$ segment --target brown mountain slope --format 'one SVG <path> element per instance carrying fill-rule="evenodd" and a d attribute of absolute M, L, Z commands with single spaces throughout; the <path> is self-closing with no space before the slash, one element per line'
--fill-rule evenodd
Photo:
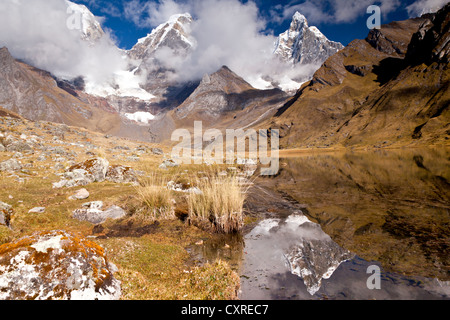
<path fill-rule="evenodd" d="M 66 82 L 57 80 L 48 72 L 36 68 L 14 59 L 6 48 L 0 48 L 0 106 L 30 120 L 36 121 L 40 120 L 66 124 L 72 126 L 82 127 L 94 131 L 151 142 L 152 138 L 148 131 L 148 126 L 138 124 L 123 118 L 110 104 L 105 98 L 92 96 L 84 93 L 83 89 Z"/>
<path fill-rule="evenodd" d="M 10 54 L 7 48 L 1 48 L 0 53 L 0 105 L 30 120 L 42 120 L 80 126 L 93 130 L 105 132 L 115 130 L 119 122 L 118 115 L 107 110 L 98 108 L 84 102 L 75 96 L 64 90 L 58 87 L 57 83 L 48 72 L 37 69 L 26 64 L 15 60 Z"/>
<path fill-rule="evenodd" d="M 381 30 L 371 31 L 365 40 L 355 40 L 344 49 L 327 60 L 314 76 L 313 80 L 303 86 L 292 100 L 279 110 L 268 126 L 281 129 L 282 147 L 375 147 L 428 145 L 435 144 L 448 144 L 450 115 L 448 108 L 450 99 L 448 62 L 449 30 L 449 4 L 443 9 L 435 15 L 425 17 L 382 25 Z"/>
<path fill-rule="evenodd" d="M 204 129 L 210 128 L 221 129 L 233 129 L 246 128 L 271 118 L 281 106 L 285 103 L 288 98 L 287 94 L 278 89 L 266 90 L 260 90 L 256 89 L 243 79 L 237 75 L 227 67 L 223 66 L 220 70 L 210 75 L 205 75 L 199 85 L 191 95 L 180 105 L 175 109 L 169 112 L 161 119 L 152 123 L 151 128 L 151 132 L 161 140 L 170 139 L 171 132 L 176 128 L 181 128 L 192 129 L 195 121 L 202 121 Z"/>

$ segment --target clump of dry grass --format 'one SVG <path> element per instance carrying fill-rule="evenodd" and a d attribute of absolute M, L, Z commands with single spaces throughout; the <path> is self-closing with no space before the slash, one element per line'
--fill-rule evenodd
<path fill-rule="evenodd" d="M 239 232 L 242 228 L 244 224 L 243 213 L 243 207 L 246 197 L 246 191 L 239 182 L 238 177 L 234 175 L 230 176 L 211 175 L 198 180 L 196 184 L 202 193 L 193 193 L 189 195 L 188 201 L 189 213 L 188 222 L 216 233 L 230 233 Z"/>
<path fill-rule="evenodd" d="M 136 215 L 147 220 L 168 220 L 176 218 L 174 209 L 173 196 L 171 191 L 167 187 L 168 182 L 167 177 L 154 173 L 140 181 L 140 185 L 136 189 L 137 195 L 142 203 L 142 208 L 136 212 Z"/>

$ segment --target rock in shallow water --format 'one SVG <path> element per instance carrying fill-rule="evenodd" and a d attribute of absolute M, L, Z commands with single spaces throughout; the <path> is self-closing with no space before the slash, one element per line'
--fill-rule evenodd
<path fill-rule="evenodd" d="M 114 278 L 113 273 L 114 268 L 107 260 L 103 248 L 92 242 L 64 231 L 54 231 L 46 233 L 40 233 L 0 246 L 0 300 L 45 300 L 49 299 L 70 300 L 116 300 L 120 298 L 121 294 L 120 282 Z"/>

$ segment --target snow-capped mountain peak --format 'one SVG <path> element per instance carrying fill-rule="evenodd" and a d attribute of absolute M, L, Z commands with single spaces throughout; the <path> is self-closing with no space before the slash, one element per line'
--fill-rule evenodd
<path fill-rule="evenodd" d="M 74 3 L 70 1 L 66 0 L 66 3 L 68 7 L 68 13 L 74 15 L 74 19 L 70 22 L 73 24 L 72 28 L 80 30 L 81 34 L 81 37 L 85 40 L 93 43 L 100 39 L 105 34 L 100 24 L 90 10 L 84 5 Z"/>
<path fill-rule="evenodd" d="M 279 35 L 278 39 L 275 45 L 274 54 L 278 56 L 281 60 L 295 64 L 315 64 L 320 65 L 330 56 L 343 48 L 342 44 L 328 40 L 317 27 L 309 26 L 306 17 L 297 11 L 293 17 L 289 29 L 283 33 Z"/>
<path fill-rule="evenodd" d="M 195 46 L 196 41 L 191 35 L 190 26 L 193 20 L 191 15 L 188 12 L 183 14 L 172 15 L 167 22 L 164 23 L 153 29 L 151 33 L 144 37 L 138 40 L 137 44 L 129 51 L 131 57 L 138 59 L 142 59 L 149 56 L 161 47 L 167 47 L 173 50 L 180 51 L 185 51 Z"/>
<path fill-rule="evenodd" d="M 298 30 L 304 26 L 302 25 L 308 25 L 308 22 L 305 16 L 297 11 L 293 16 L 290 28 L 292 29 L 296 29 Z"/>

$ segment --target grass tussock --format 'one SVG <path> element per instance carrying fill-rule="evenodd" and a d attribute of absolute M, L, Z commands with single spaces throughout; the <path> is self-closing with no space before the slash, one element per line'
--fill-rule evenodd
<path fill-rule="evenodd" d="M 216 233 L 230 233 L 239 232 L 242 228 L 244 224 L 243 213 L 243 207 L 246 197 L 246 189 L 241 185 L 237 176 L 231 175 L 224 176 L 216 175 L 212 175 L 196 180 L 196 184 L 203 193 L 191 193 L 188 200 L 189 215 L 188 222 Z"/>
<path fill-rule="evenodd" d="M 140 184 L 136 189 L 137 194 L 142 206 L 141 210 L 138 210 L 135 215 L 146 220 L 169 220 L 175 218 L 174 204 L 172 192 L 167 189 L 168 177 L 154 173 L 141 180 Z"/>

